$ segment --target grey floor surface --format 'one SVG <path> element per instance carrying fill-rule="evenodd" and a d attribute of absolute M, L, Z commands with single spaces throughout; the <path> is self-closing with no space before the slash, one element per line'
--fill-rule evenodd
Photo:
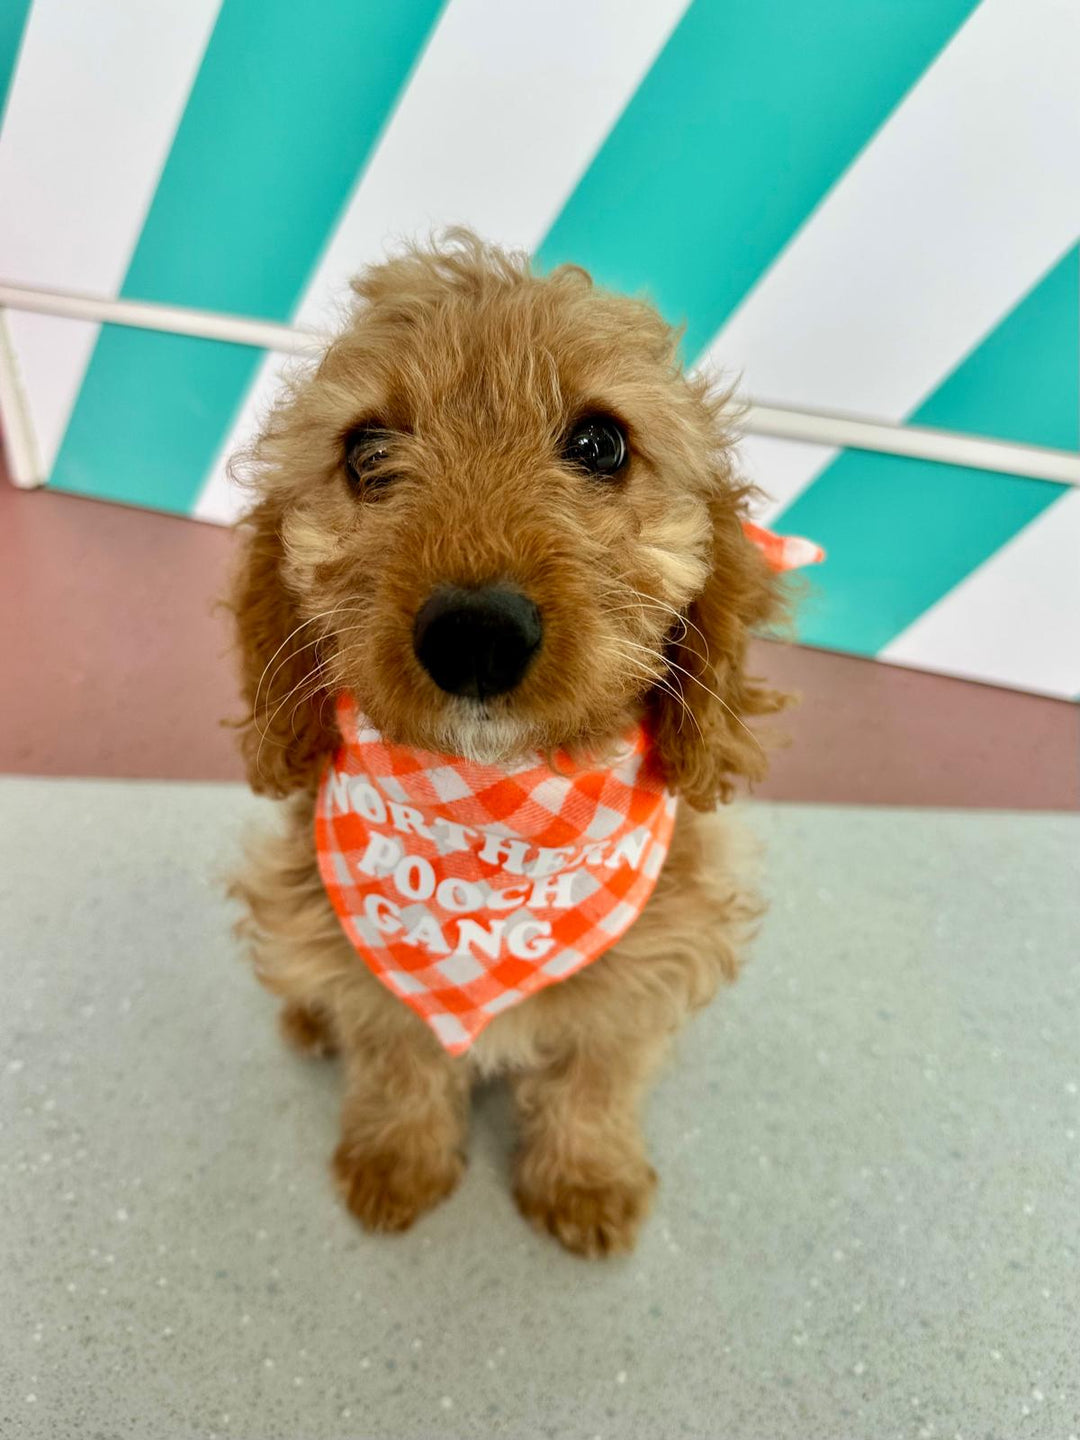
<path fill-rule="evenodd" d="M 691 1027 L 648 1109 L 648 1130 L 662 1182 L 656 1213 L 634 1258 L 590 1267 L 526 1230 L 508 1196 L 511 1119 L 498 1088 L 478 1098 L 468 1178 L 457 1195 L 403 1239 L 367 1238 L 337 1206 L 324 1168 L 335 1138 L 337 1075 L 286 1055 L 274 1034 L 272 1005 L 237 959 L 215 878 L 257 805 L 232 786 L 11 780 L 0 783 L 0 1433 L 5 1437 L 488 1437 L 803 1439 L 818 1437 L 1061 1437 L 1080 1435 L 1080 826 L 1074 817 L 752 807 L 749 818 L 768 843 L 772 911 L 744 979 Z"/>

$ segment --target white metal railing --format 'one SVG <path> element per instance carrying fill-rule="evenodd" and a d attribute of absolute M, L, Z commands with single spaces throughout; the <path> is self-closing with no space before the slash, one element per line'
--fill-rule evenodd
<path fill-rule="evenodd" d="M 15 483 L 27 487 L 44 483 L 13 354 L 7 340 L 4 309 L 29 311 L 61 317 L 175 333 L 297 355 L 318 353 L 328 336 L 315 331 L 253 318 L 157 303 L 94 296 L 65 291 L 0 283 L 0 402 L 10 466 Z M 856 448 L 1080 486 L 1080 453 L 960 433 L 815 411 L 804 411 L 750 400 L 740 423 L 745 432 L 839 448 Z"/>

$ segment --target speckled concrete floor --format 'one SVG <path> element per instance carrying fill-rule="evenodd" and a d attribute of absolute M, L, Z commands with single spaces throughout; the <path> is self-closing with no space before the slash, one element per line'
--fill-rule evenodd
<path fill-rule="evenodd" d="M 497 1088 L 478 1100 L 468 1180 L 454 1198 L 402 1240 L 366 1238 L 337 1207 L 324 1171 L 336 1124 L 334 1067 L 309 1067 L 280 1050 L 268 1001 L 236 958 L 214 876 L 256 804 L 233 786 L 11 780 L 0 782 L 0 976 L 0 1434 L 6 1437 L 485 1437 L 754 1437 L 1061 1437 L 1080 1434 L 1080 828 L 1074 817 L 754 807 L 750 819 L 768 842 L 772 913 L 743 982 L 691 1028 L 648 1110 L 648 1129 L 663 1182 L 656 1213 L 636 1257 L 606 1266 L 584 1266 L 524 1229 L 508 1199 L 509 1114 Z"/>

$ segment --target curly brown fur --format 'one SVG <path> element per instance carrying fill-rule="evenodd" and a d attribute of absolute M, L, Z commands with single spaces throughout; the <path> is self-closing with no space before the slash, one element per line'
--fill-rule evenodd
<path fill-rule="evenodd" d="M 402 1229 L 455 1186 L 462 1169 L 469 1077 L 478 1072 L 509 1071 L 522 1127 L 514 1190 L 524 1215 L 574 1250 L 591 1256 L 630 1248 L 656 1183 L 639 1130 L 638 1103 L 672 1033 L 733 974 L 757 912 L 729 823 L 708 811 L 731 796 L 734 779 L 762 774 L 765 754 L 745 720 L 778 709 L 784 700 L 744 673 L 748 634 L 780 612 L 779 586 L 741 529 L 749 492 L 731 473 L 724 403 L 679 368 L 676 336 L 649 305 L 600 291 L 575 267 L 536 277 L 526 262 L 456 233 L 438 249 L 410 251 L 359 278 L 355 313 L 318 365 L 277 407 L 247 464 L 257 502 L 245 530 L 233 597 L 248 715 L 241 740 L 252 787 L 288 799 L 284 830 L 259 842 L 235 885 L 259 979 L 286 1000 L 285 1033 L 303 1049 L 341 1049 L 347 1076 L 342 1138 L 333 1167 L 346 1204 L 372 1229 Z M 337 746 L 329 698 L 345 688 L 390 740 L 496 762 L 562 747 L 601 753 L 647 710 L 670 786 L 685 798 L 668 861 L 644 913 L 615 946 L 579 973 L 500 1014 L 461 1060 L 450 1059 L 415 1015 L 376 981 L 346 939 L 319 879 L 313 842 L 313 797 L 323 759 Z M 441 692 L 412 653 L 413 618 L 437 584 L 480 585 L 508 579 L 533 599 L 544 616 L 544 643 L 535 662 L 511 693 L 481 703 Z M 560 459 L 561 440 L 574 420 L 598 412 L 617 417 L 629 438 L 631 461 L 618 482 L 597 484 Z M 389 434 L 388 452 L 362 486 L 347 475 L 349 439 L 365 424 Z"/>

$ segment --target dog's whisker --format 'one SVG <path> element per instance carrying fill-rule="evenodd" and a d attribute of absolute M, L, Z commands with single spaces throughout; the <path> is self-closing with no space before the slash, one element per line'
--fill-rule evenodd
<path fill-rule="evenodd" d="M 672 698 L 680 708 L 678 728 L 681 732 L 684 714 L 688 715 L 699 736 L 703 739 L 703 733 L 697 718 L 683 695 L 666 679 L 650 670 L 632 669 L 631 671 L 636 677 L 649 682 Z M 624 652 L 619 652 L 628 665 L 632 666 L 642 664 Z M 657 656 L 658 662 L 663 665 L 662 657 Z"/>
<path fill-rule="evenodd" d="M 296 728 L 297 717 L 301 712 L 303 706 L 308 704 L 321 694 L 322 698 L 320 702 L 320 718 L 322 714 L 322 707 L 328 697 L 325 675 L 320 674 L 309 690 L 295 700 L 290 716 L 290 732 L 293 739 L 299 741 L 300 738 Z"/>
<path fill-rule="evenodd" d="M 323 694 L 319 704 L 318 716 L 320 727 L 325 726 L 325 709 L 327 702 L 333 698 L 329 689 L 324 687 Z"/>
<path fill-rule="evenodd" d="M 684 613 L 668 603 L 647 595 L 626 584 L 626 589 L 641 603 L 656 607 L 668 612 L 683 625 L 683 635 L 689 630 L 694 631 L 700 639 L 704 652 L 706 663 L 710 660 L 708 642 L 702 630 Z"/>
<path fill-rule="evenodd" d="M 663 613 L 669 608 L 651 604 L 643 604 L 639 602 L 631 602 L 627 604 L 610 606 L 605 609 L 605 615 L 612 615 L 631 611 L 641 615 L 648 609 L 657 609 Z M 688 632 L 688 623 L 686 618 L 674 612 L 682 628 L 672 637 L 677 640 L 683 639 Z"/>
<path fill-rule="evenodd" d="M 295 701 L 290 717 L 290 728 L 294 737 L 299 738 L 296 734 L 296 717 L 303 705 L 313 699 L 321 690 L 324 692 L 319 706 L 320 723 L 324 717 L 326 701 L 332 698 L 327 682 L 333 680 L 333 676 L 323 673 L 318 673 L 309 692 L 302 695 Z M 356 645 L 349 645 L 337 649 L 333 655 L 320 660 L 314 670 L 307 673 L 310 675 L 324 671 L 330 664 L 332 660 L 346 660 L 356 653 Z M 365 623 L 341 628 L 319 638 L 322 640 L 337 640 L 343 635 L 368 628 Z"/>
<path fill-rule="evenodd" d="M 257 714 L 262 687 L 267 675 L 277 658 L 293 638 L 303 629 L 319 620 L 340 612 L 347 602 L 341 601 L 333 606 L 310 617 L 294 627 L 276 649 L 264 666 L 258 683 L 252 705 L 253 715 Z"/>
<path fill-rule="evenodd" d="M 699 627 L 691 620 L 687 614 L 668 603 L 653 596 L 649 596 L 638 590 L 627 582 L 620 582 L 623 586 L 625 594 L 632 596 L 638 602 L 651 607 L 657 607 L 669 613 L 685 627 L 695 632 L 700 639 L 705 652 L 706 661 L 709 657 L 707 638 Z"/>
<path fill-rule="evenodd" d="M 267 673 L 284 646 L 306 625 L 335 614 L 363 613 L 363 606 L 349 606 L 343 601 L 296 627 L 267 663 L 262 672 L 252 705 L 253 718 L 259 714 L 259 701 L 265 681 L 267 691 L 266 708 L 272 703 L 269 698 L 277 676 L 284 667 L 307 649 L 316 646 L 334 632 L 319 635 L 289 653 L 278 664 L 267 682 Z"/>
<path fill-rule="evenodd" d="M 279 701 L 272 712 L 266 715 L 265 724 L 259 731 L 261 737 L 269 738 L 277 717 L 285 706 L 298 692 L 310 684 L 314 685 L 310 698 L 325 684 L 325 675 L 326 659 L 318 658 L 304 673 Z M 268 701 L 266 709 L 270 710 Z"/>
<path fill-rule="evenodd" d="M 643 615 L 649 610 L 656 610 L 671 615 L 680 627 L 675 639 L 680 640 L 684 639 L 690 630 L 694 631 L 700 639 L 705 655 L 706 663 L 709 659 L 709 649 L 707 640 L 700 628 L 684 613 L 668 603 L 647 595 L 625 582 L 619 582 L 620 589 L 603 591 L 603 598 L 630 601 L 626 604 L 608 607 L 608 613 L 614 613 L 630 610 L 636 610 Z"/>
<path fill-rule="evenodd" d="M 609 643 L 613 652 L 629 667 L 631 675 L 665 691 L 675 700 L 685 706 L 685 701 L 665 676 L 665 662 L 659 652 L 649 651 L 647 647 L 639 647 L 624 637 L 615 637 Z M 645 650 L 650 656 L 650 661 L 644 661 L 629 650 L 630 645 L 639 650 Z"/>
<path fill-rule="evenodd" d="M 668 667 L 682 674 L 699 685 L 703 690 L 720 704 L 731 716 L 734 721 L 741 727 L 763 755 L 766 753 L 759 739 L 745 723 L 733 708 L 714 690 L 691 671 L 667 657 L 665 662 Z M 656 655 L 654 651 L 649 651 L 647 647 L 637 645 L 634 641 L 624 640 L 624 642 L 651 655 Z"/>
<path fill-rule="evenodd" d="M 278 715 L 295 693 L 311 683 L 314 678 L 317 682 L 316 687 L 312 694 L 316 693 L 322 682 L 321 672 L 325 662 L 319 661 L 317 665 L 308 670 L 297 684 L 292 687 L 267 720 L 265 727 L 259 731 L 260 741 L 256 755 L 256 768 L 261 774 L 261 756 L 264 743 L 269 739 L 281 748 L 285 748 L 284 742 L 274 741 L 269 733 Z"/>
<path fill-rule="evenodd" d="M 337 639 L 342 635 L 367 627 L 360 625 L 340 627 L 319 636 L 300 647 L 278 665 L 273 676 L 267 686 L 265 699 L 264 712 L 268 709 L 273 702 L 272 697 L 273 686 L 277 676 L 288 662 L 296 658 L 307 649 L 315 648 L 317 653 L 317 647 L 322 644 Z M 359 608 L 352 613 L 364 613 Z M 255 716 L 256 722 L 258 717 L 256 712 Z"/>

